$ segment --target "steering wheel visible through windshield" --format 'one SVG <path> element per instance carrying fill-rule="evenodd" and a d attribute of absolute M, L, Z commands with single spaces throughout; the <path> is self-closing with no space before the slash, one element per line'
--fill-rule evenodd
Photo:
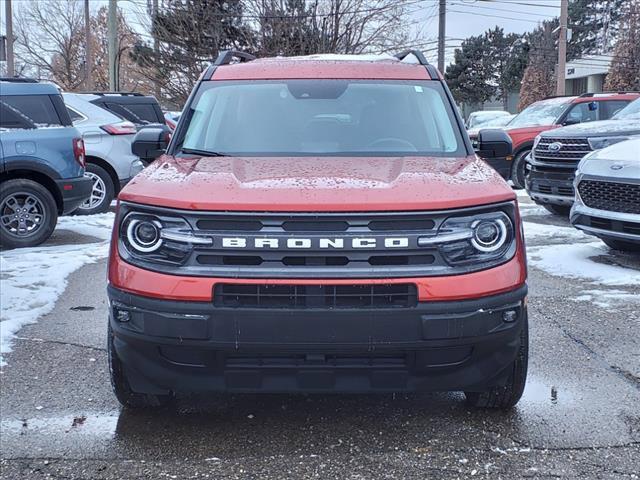
<path fill-rule="evenodd" d="M 279 81 L 214 81 L 202 83 L 193 103 L 185 114 L 188 125 L 182 146 L 183 150 L 213 152 L 226 155 L 249 156 L 380 156 L 403 155 L 466 156 L 465 146 L 450 103 L 440 83 L 432 81 L 283 80 Z"/>

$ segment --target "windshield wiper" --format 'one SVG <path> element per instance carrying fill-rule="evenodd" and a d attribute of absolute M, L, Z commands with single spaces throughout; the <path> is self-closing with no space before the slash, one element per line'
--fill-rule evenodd
<path fill-rule="evenodd" d="M 189 154 L 212 157 L 223 156 L 229 156 L 225 154 L 218 152 L 198 149 L 186 148 L 182 148 L 181 147 L 180 152 L 188 154 Z"/>

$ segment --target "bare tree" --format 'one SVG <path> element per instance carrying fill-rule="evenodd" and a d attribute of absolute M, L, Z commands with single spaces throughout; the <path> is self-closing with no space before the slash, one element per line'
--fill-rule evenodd
<path fill-rule="evenodd" d="M 83 27 L 83 16 L 82 5 L 76 0 L 49 1 L 33 0 L 29 2 L 20 2 L 16 13 L 15 32 L 17 36 L 16 57 L 25 64 L 30 66 L 38 72 L 41 76 L 53 78 L 61 87 L 71 90 L 78 88 L 85 80 L 83 57 L 84 53 L 83 43 L 76 40 Z"/>
<path fill-rule="evenodd" d="M 374 52 L 378 53 L 396 50 L 408 44 L 416 44 L 419 36 L 411 31 L 411 6 L 418 4 L 415 0 L 245 0 L 245 6 L 256 26 L 258 44 L 255 49 L 262 55 L 296 55 L 314 53 L 353 53 Z"/>

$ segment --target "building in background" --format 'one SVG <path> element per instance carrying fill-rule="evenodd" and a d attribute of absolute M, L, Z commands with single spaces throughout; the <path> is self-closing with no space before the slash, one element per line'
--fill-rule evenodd
<path fill-rule="evenodd" d="M 613 56 L 608 55 L 589 55 L 567 63 L 566 66 L 566 91 L 567 95 L 578 95 L 589 92 L 594 93 L 602 92 L 606 77 L 610 69 Z"/>

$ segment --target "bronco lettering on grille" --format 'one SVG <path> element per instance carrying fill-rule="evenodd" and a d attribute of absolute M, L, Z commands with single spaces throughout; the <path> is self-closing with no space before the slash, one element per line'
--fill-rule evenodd
<path fill-rule="evenodd" d="M 266 249 L 276 249 L 280 248 L 295 249 L 341 249 L 348 248 L 359 249 L 376 248 L 380 247 L 392 249 L 395 248 L 409 248 L 409 238 L 405 237 L 371 238 L 366 237 L 349 239 L 345 242 L 345 238 L 302 238 L 298 237 L 285 239 L 273 238 L 266 238 L 222 237 L 222 248 L 228 248 L 241 249 L 245 248 Z M 350 245 L 345 248 L 345 244 Z"/>

